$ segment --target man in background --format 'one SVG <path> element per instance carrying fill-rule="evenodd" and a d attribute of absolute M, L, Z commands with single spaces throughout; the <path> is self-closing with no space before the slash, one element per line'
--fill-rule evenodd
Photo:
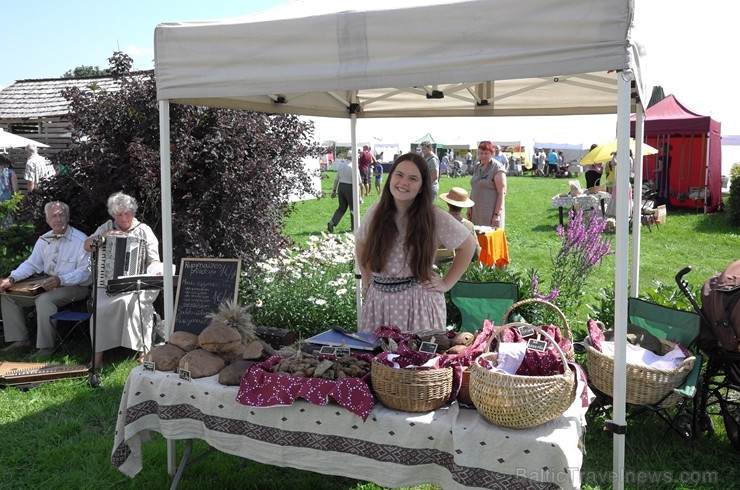
<path fill-rule="evenodd" d="M 50 161 L 38 154 L 37 146 L 33 144 L 26 145 L 26 150 L 28 157 L 26 164 L 24 177 L 27 183 L 27 191 L 30 192 L 37 188 L 41 180 L 47 179 L 55 175 L 56 171 Z"/>
<path fill-rule="evenodd" d="M 439 192 L 439 181 L 440 161 L 434 151 L 433 144 L 431 141 L 425 141 L 421 143 L 421 152 L 429 167 L 430 173 L 430 180 L 432 183 L 433 190 L 432 199 L 434 202 Z"/>
<path fill-rule="evenodd" d="M 332 218 L 327 224 L 328 233 L 333 233 L 335 228 L 339 223 L 349 207 L 351 222 L 351 230 L 354 231 L 353 196 L 353 184 L 352 184 L 354 168 L 351 161 L 345 160 L 338 165 L 332 192 L 332 198 L 338 197 L 338 206 Z M 361 178 L 358 173 L 357 180 L 361 184 Z"/>

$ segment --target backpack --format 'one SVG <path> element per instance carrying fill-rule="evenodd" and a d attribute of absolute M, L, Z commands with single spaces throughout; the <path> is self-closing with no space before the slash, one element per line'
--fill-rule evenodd
<path fill-rule="evenodd" d="M 702 288 L 702 310 L 706 319 L 702 324 L 698 339 L 698 345 L 703 351 L 710 353 L 718 348 L 731 352 L 740 352 L 740 260 L 733 263 L 722 272 L 712 277 L 706 281 Z"/>

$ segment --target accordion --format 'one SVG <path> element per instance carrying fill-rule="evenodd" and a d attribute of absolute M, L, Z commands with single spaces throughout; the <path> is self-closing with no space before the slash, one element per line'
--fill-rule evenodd
<path fill-rule="evenodd" d="M 98 249 L 97 272 L 96 287 L 107 287 L 109 280 L 121 277 L 143 274 L 146 270 L 147 249 L 145 240 L 137 237 L 130 237 L 108 236 L 101 244 Z"/>

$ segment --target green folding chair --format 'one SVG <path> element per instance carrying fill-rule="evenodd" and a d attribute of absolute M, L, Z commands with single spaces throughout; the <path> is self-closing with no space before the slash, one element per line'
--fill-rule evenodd
<path fill-rule="evenodd" d="M 450 289 L 450 297 L 453 304 L 459 309 L 462 319 L 460 327 L 460 332 L 475 332 L 481 329 L 484 320 L 489 319 L 498 323 L 508 308 L 518 300 L 518 287 L 515 283 L 503 282 L 477 282 L 459 281 Z"/>
<path fill-rule="evenodd" d="M 628 321 L 632 324 L 639 327 L 658 338 L 680 343 L 687 348 L 693 347 L 700 330 L 700 317 L 695 312 L 679 310 L 636 298 L 628 298 Z M 688 403 L 694 401 L 703 360 L 701 354 L 695 353 L 696 359 L 691 371 L 682 385 L 672 390 L 656 403 L 639 407 L 629 414 L 631 418 L 647 411 L 654 413 L 664 420 L 670 426 L 663 437 L 663 441 L 672 428 L 687 441 L 696 433 L 696 420 L 687 409 Z"/>

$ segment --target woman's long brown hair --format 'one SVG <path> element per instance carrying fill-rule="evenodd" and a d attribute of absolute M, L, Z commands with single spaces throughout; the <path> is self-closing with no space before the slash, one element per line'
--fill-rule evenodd
<path fill-rule="evenodd" d="M 430 279 L 437 246 L 435 235 L 434 205 L 432 201 L 432 188 L 428 164 L 421 155 L 413 152 L 401 155 L 394 161 L 383 189 L 379 203 L 369 225 L 366 245 L 360 258 L 361 265 L 376 273 L 382 271 L 386 263 L 393 244 L 399 233 L 395 220 L 397 209 L 389 186 L 397 166 L 402 162 L 409 161 L 415 164 L 419 171 L 422 179 L 421 191 L 407 210 L 407 235 L 404 239 L 404 248 L 412 274 L 417 279 L 423 281 Z"/>

